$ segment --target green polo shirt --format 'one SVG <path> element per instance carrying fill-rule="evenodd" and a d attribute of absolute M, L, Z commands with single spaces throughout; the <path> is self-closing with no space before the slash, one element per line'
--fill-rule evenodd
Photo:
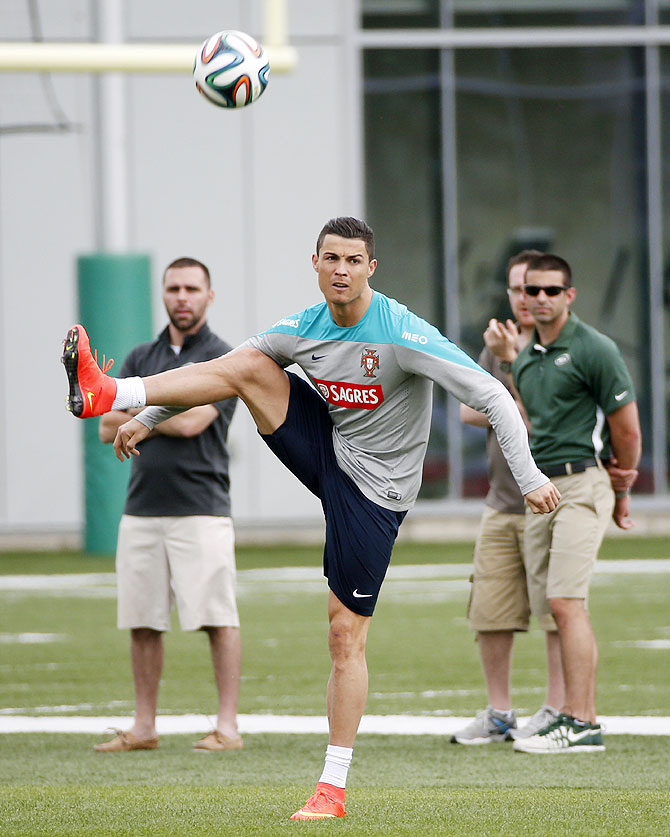
<path fill-rule="evenodd" d="M 618 348 L 612 340 L 571 313 L 558 338 L 550 345 L 542 347 L 536 332 L 530 342 L 519 355 L 512 368 L 514 379 L 531 423 L 530 447 L 538 467 L 582 460 L 596 455 L 607 459 L 610 454 L 610 434 L 606 417 L 624 405 L 636 399 L 631 378 Z"/>

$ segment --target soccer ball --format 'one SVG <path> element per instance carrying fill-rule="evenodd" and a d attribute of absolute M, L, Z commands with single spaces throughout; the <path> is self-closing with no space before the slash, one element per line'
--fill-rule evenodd
<path fill-rule="evenodd" d="M 206 40 L 196 54 L 193 73 L 197 90 L 209 101 L 218 106 L 228 108 L 239 108 L 247 105 L 259 98 L 267 86 L 270 68 L 261 45 L 246 33 L 233 30 L 226 30 L 214 34 Z"/>

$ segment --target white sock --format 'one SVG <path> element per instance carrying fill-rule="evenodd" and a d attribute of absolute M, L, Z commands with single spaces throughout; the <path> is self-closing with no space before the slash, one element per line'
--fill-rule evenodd
<path fill-rule="evenodd" d="M 324 769 L 319 781 L 327 783 L 339 788 L 346 788 L 346 783 L 347 775 L 353 756 L 353 748 L 348 748 L 331 745 L 327 745 Z"/>
<path fill-rule="evenodd" d="M 146 405 L 146 392 L 142 377 L 117 378 L 117 387 L 116 396 L 112 405 L 112 410 L 123 410 L 132 408 L 143 407 Z"/>

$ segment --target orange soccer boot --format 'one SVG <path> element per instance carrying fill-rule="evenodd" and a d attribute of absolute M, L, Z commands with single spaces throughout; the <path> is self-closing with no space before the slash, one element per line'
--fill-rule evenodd
<path fill-rule="evenodd" d="M 291 816 L 291 820 L 318 820 L 345 816 L 345 789 L 336 787 L 327 783 L 319 782 L 316 786 L 316 791 L 308 800 L 301 809 L 297 811 Z"/>
<path fill-rule="evenodd" d="M 84 418 L 98 416 L 110 411 L 116 395 L 116 380 L 105 373 L 112 368 L 114 361 L 103 358 L 102 370 L 97 361 L 97 351 L 92 356 L 88 334 L 82 325 L 74 325 L 69 330 L 65 341 L 61 360 L 65 367 L 69 386 L 69 390 L 66 400 L 66 407 L 75 417 Z"/>

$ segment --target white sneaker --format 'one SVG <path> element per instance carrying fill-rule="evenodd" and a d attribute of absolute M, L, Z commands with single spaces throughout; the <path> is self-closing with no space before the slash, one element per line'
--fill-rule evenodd
<path fill-rule="evenodd" d="M 516 715 L 513 709 L 508 712 L 501 712 L 489 707 L 478 712 L 475 718 L 466 726 L 451 736 L 451 743 L 455 743 L 467 745 L 478 745 L 509 740 L 508 735 L 509 731 L 516 728 Z"/>
<path fill-rule="evenodd" d="M 547 705 L 543 705 L 522 727 L 511 729 L 509 734 L 512 739 L 521 739 L 533 736 L 553 722 L 557 719 L 559 714 L 557 710 Z"/>
<path fill-rule="evenodd" d="M 578 720 L 571 716 L 564 714 L 559 714 L 558 718 L 538 733 L 529 737 L 515 740 L 513 744 L 513 749 L 518 752 L 547 754 L 560 753 L 601 752 L 605 750 L 600 725 Z"/>

